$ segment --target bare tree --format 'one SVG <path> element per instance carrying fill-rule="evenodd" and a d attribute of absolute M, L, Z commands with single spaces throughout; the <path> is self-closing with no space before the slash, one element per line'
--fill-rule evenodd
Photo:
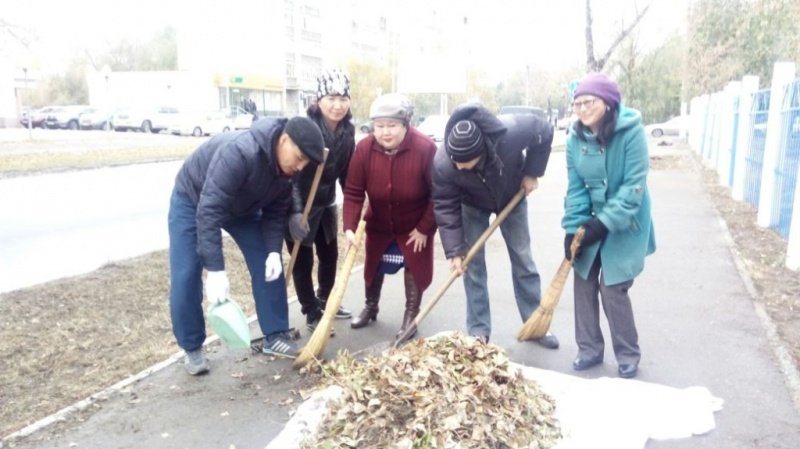
<path fill-rule="evenodd" d="M 21 45 L 26 49 L 29 49 L 31 45 L 37 38 L 29 31 L 17 25 L 11 23 L 0 17 L 0 35 L 4 35 L 10 37 L 15 42 Z"/>
<path fill-rule="evenodd" d="M 617 36 L 600 59 L 595 58 L 595 52 L 593 34 L 593 24 L 591 4 L 591 0 L 586 0 L 586 26 L 585 30 L 586 50 L 587 57 L 586 66 L 588 72 L 597 72 L 602 71 L 615 49 L 631 32 L 641 20 L 651 5 L 649 2 L 640 12 L 636 6 L 637 12 L 636 17 L 630 25 L 622 28 Z"/>

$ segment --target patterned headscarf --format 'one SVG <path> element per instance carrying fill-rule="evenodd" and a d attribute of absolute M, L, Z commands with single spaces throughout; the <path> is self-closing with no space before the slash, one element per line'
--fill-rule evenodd
<path fill-rule="evenodd" d="M 332 70 L 327 70 L 317 77 L 317 100 L 328 95 L 336 95 L 350 97 L 350 83 L 349 78 L 346 73 L 338 69 L 330 69 Z"/>

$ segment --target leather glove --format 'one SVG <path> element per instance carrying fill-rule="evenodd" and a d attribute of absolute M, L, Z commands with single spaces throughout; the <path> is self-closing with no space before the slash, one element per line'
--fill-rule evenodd
<path fill-rule="evenodd" d="M 571 244 L 574 237 L 574 234 L 567 234 L 565 235 L 564 244 L 564 249 L 565 259 L 568 260 L 572 260 L 571 248 Z"/>
<path fill-rule="evenodd" d="M 281 274 L 283 269 L 282 264 L 282 259 L 280 254 L 276 252 L 270 252 L 266 260 L 265 267 L 265 281 L 270 282 L 276 280 Z"/>
<path fill-rule="evenodd" d="M 308 223 L 302 223 L 302 219 L 303 215 L 300 213 L 294 213 L 290 215 L 288 225 L 290 234 L 293 240 L 297 241 L 301 241 L 305 239 L 309 232 L 309 227 Z"/>
<path fill-rule="evenodd" d="M 205 285 L 207 299 L 213 304 L 223 302 L 228 299 L 229 293 L 229 281 L 225 271 L 221 270 L 222 271 L 208 271 L 206 279 L 206 287 Z"/>
<path fill-rule="evenodd" d="M 583 247 L 587 247 L 595 243 L 604 239 L 609 232 L 605 225 L 596 217 L 591 219 L 584 224 L 585 233 L 581 245 Z"/>

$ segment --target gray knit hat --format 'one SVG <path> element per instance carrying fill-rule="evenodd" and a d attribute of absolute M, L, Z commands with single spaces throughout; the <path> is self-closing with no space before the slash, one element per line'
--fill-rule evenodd
<path fill-rule="evenodd" d="M 322 134 L 318 126 L 307 117 L 297 116 L 288 120 L 283 130 L 299 148 L 304 155 L 309 158 L 310 162 L 317 164 L 323 162 L 323 154 L 324 142 Z"/>
<path fill-rule="evenodd" d="M 350 97 L 350 80 L 346 73 L 338 69 L 332 69 L 325 71 L 317 77 L 317 99 L 330 95 L 334 95 Z"/>
<path fill-rule="evenodd" d="M 387 94 L 377 98 L 371 105 L 369 119 L 374 120 L 380 118 L 389 118 L 403 121 L 407 127 L 413 115 L 414 109 L 412 104 L 405 96 L 398 94 Z"/>
<path fill-rule="evenodd" d="M 484 139 L 483 134 L 475 122 L 468 120 L 459 120 L 453 127 L 447 137 L 447 141 L 445 147 L 448 154 L 453 162 L 468 162 L 482 155 L 485 149 Z"/>

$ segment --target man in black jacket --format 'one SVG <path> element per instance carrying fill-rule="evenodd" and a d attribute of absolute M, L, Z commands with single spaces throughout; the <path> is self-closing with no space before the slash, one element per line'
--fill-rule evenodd
<path fill-rule="evenodd" d="M 249 130 L 215 136 L 203 144 L 188 157 L 177 174 L 169 211 L 170 261 L 170 310 L 173 328 L 178 344 L 186 353 L 184 364 L 191 375 L 206 373 L 210 368 L 201 348 L 206 336 L 202 305 L 203 293 L 202 270 L 208 270 L 204 286 L 209 302 L 223 302 L 228 296 L 229 282 L 225 272 L 221 230 L 227 231 L 241 249 L 249 270 L 259 324 L 265 338 L 264 353 L 293 358 L 299 350 L 288 334 L 288 314 L 286 284 L 282 271 L 282 239 L 291 196 L 291 178 L 309 163 L 321 163 L 324 146 L 321 133 L 313 122 L 303 116 L 290 119 L 266 119 L 255 122 Z"/>
<path fill-rule="evenodd" d="M 548 122 L 531 114 L 503 115 L 496 117 L 479 104 L 469 103 L 456 108 L 448 121 L 445 131 L 445 141 L 439 148 L 435 157 L 432 176 L 434 211 L 443 246 L 452 270 L 464 275 L 464 286 L 467 297 L 467 326 L 469 335 L 488 343 L 491 333 L 491 320 L 484 249 L 480 249 L 467 267 L 463 266 L 463 260 L 469 249 L 488 227 L 491 214 L 500 212 L 522 187 L 527 195 L 538 187 L 538 178 L 544 174 L 551 149 L 553 131 Z M 522 321 L 526 321 L 538 306 L 541 298 L 540 277 L 532 257 L 526 200 L 524 197 L 500 226 L 510 257 L 515 298 Z M 559 343 L 555 336 L 549 333 L 537 341 L 544 347 L 555 349 Z"/>

